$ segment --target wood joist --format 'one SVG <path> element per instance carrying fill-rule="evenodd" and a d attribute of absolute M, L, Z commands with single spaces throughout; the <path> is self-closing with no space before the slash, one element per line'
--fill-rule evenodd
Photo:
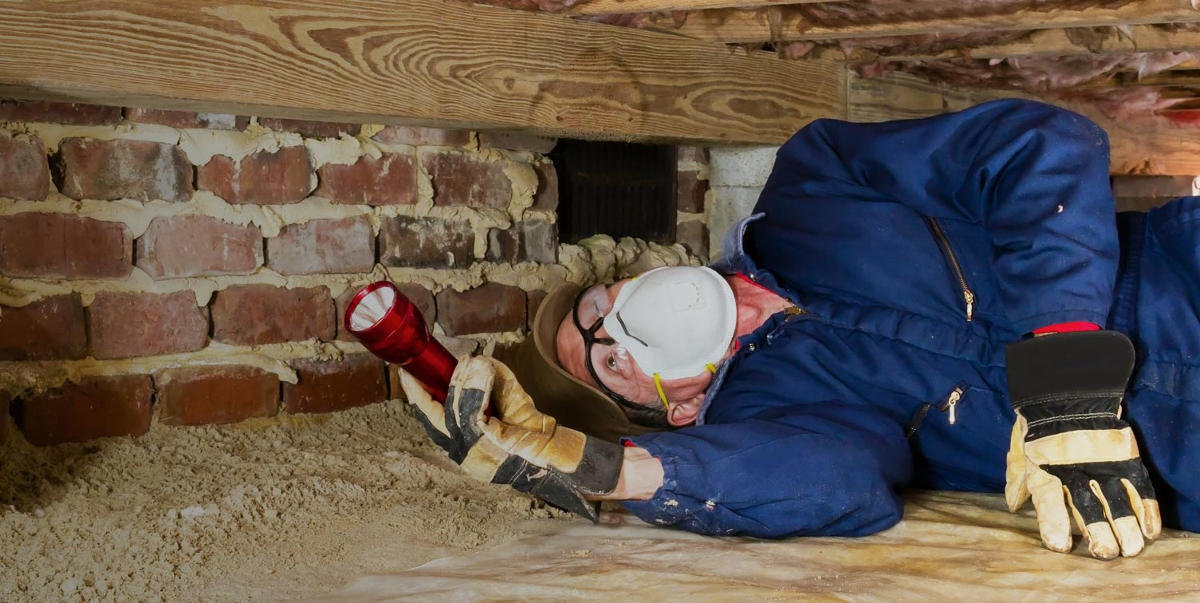
<path fill-rule="evenodd" d="M 608 15 L 613 14 L 663 12 L 694 11 L 698 10 L 774 6 L 780 6 L 793 4 L 827 2 L 831 0 L 589 0 L 564 9 L 563 13 L 573 15 Z"/>
<path fill-rule="evenodd" d="M 1200 127 L 1181 127 L 1162 117 L 1147 116 L 1137 119 L 1114 119 L 1090 103 L 1060 100 L 1054 103 L 1082 114 L 1099 124 L 1108 133 L 1111 149 L 1110 170 L 1113 174 L 1162 175 L 1200 175 Z M 959 110 L 982 102 L 1021 95 L 1013 92 L 959 88 L 933 82 L 906 73 L 893 73 L 882 77 L 868 78 L 852 75 L 850 79 L 847 118 L 852 121 L 868 122 L 926 117 L 949 111 Z"/>
<path fill-rule="evenodd" d="M 812 119 L 831 117 L 861 120 L 921 116 L 985 100 L 998 93 L 962 91 L 901 74 L 848 88 L 846 63 L 822 60 L 784 61 L 769 53 L 751 53 L 677 35 L 620 27 L 570 18 L 441 0 L 271 0 L 250 4 L 229 0 L 161 0 L 152 4 L 130 0 L 26 0 L 0 3 L 0 96 L 295 118 L 451 127 L 520 129 L 555 136 L 610 139 L 779 144 Z M 1008 16 L 906 24 L 907 32 L 1008 27 L 1037 28 L 1042 46 L 1011 48 L 1028 54 L 1077 52 L 1081 45 L 1067 33 L 1066 26 L 1134 20 L 1200 21 L 1189 0 L 1140 0 L 1118 8 L 1012 14 Z M 1088 113 L 1114 132 L 1114 171 L 1200 174 L 1200 138 L 1187 130 L 1126 127 L 1093 110 Z M 1089 53 L 1200 46 L 1199 33 L 1134 26 L 1131 40 L 1106 38 L 1086 48 Z M 1158 75 L 1173 92 L 1188 89 L 1192 73 Z M 842 29 L 872 36 L 896 34 L 899 30 L 864 26 Z M 45 31 L 62 32 L 51 44 L 45 40 Z M 623 0 L 628 7 L 647 0 Z"/>
<path fill-rule="evenodd" d="M 786 7 L 755 10 L 724 9 L 688 12 L 680 24 L 678 15 L 655 16 L 649 20 L 649 27 L 672 31 L 692 38 L 731 43 L 811 41 L 935 34 L 956 34 L 1004 31 L 1200 22 L 1200 13 L 1189 0 L 1139 0 L 1111 8 L 1095 7 L 1078 9 L 1056 8 L 964 17 L 933 18 L 906 21 L 868 22 L 830 26 L 810 21 L 798 10 Z"/>
<path fill-rule="evenodd" d="M 1115 27 L 1098 30 L 1085 30 L 1066 28 L 1053 28 L 1032 31 L 1026 38 L 1006 43 L 967 46 L 933 53 L 861 54 L 856 57 L 831 49 L 821 57 L 830 59 L 878 59 L 884 61 L 955 60 L 965 56 L 978 59 L 995 59 L 1013 57 L 1074 57 L 1132 53 L 1167 52 L 1200 52 L 1200 31 L 1181 29 L 1174 30 L 1150 25 L 1139 25 L 1119 29 Z"/>
<path fill-rule="evenodd" d="M 444 0 L 271 0 L 249 3 L 232 0 L 69 0 L 0 2 L 0 96 L 307 119 L 480 128 L 515 128 L 556 136 L 619 139 L 779 143 L 812 118 L 845 116 L 845 67 L 828 62 L 788 62 L 665 34 Z"/>

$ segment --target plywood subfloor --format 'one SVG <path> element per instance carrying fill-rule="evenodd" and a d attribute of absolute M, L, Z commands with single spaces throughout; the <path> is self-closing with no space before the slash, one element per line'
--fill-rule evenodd
<path fill-rule="evenodd" d="M 842 601 L 858 603 L 1001 602 L 1200 601 L 1200 538 L 1172 531 L 1137 558 L 1105 562 L 1088 558 L 1080 545 L 1072 556 L 1042 550 L 1031 513 L 1008 514 L 1000 496 L 920 492 L 909 497 L 906 520 L 891 530 L 863 539 L 817 538 L 775 542 L 730 538 L 704 538 L 628 520 L 624 525 L 565 524 L 557 532 L 458 557 L 436 561 L 397 575 L 364 577 L 338 593 L 309 603 L 394 603 L 416 601 L 497 602 L 610 601 L 686 601 L 698 603 L 737 601 Z"/>

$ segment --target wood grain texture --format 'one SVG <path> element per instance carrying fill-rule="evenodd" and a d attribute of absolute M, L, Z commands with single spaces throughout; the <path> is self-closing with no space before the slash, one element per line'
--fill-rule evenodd
<path fill-rule="evenodd" d="M 730 52 L 725 48 L 658 33 L 574 21 L 568 18 L 437 0 L 273 0 L 246 2 L 219 0 L 0 1 L 0 94 L 17 97 L 306 119 L 471 128 L 518 128 L 557 137 L 763 143 L 780 143 L 813 118 L 845 115 L 845 69 L 830 62 L 786 62 L 770 56 Z"/>
<path fill-rule="evenodd" d="M 1053 28 L 1200 22 L 1200 11 L 1193 7 L 1190 0 L 1140 0 L 1115 8 L 1057 9 L 1042 11 L 1020 11 L 1004 15 L 919 20 L 834 27 L 822 26 L 806 21 L 799 12 L 785 8 L 751 11 L 728 9 L 689 12 L 684 23 L 679 26 L 669 15 L 650 19 L 649 28 L 665 31 L 672 31 L 688 37 L 729 43 L 742 42 L 793 41 L 881 37 L 939 33 L 943 34 L 1009 30 L 1033 30 Z"/>
<path fill-rule="evenodd" d="M 564 10 L 563 14 L 580 15 L 599 15 L 646 12 L 658 12 L 687 11 L 707 9 L 739 8 L 811 3 L 831 2 L 841 0 L 588 0 Z"/>
<path fill-rule="evenodd" d="M 848 117 L 849 121 L 868 122 L 920 118 L 963 109 L 980 103 L 1003 98 L 1019 97 L 1021 95 L 994 90 L 957 88 L 934 82 L 907 73 L 892 73 L 882 77 L 866 78 L 853 74 L 849 76 Z"/>
<path fill-rule="evenodd" d="M 1108 117 L 1091 105 L 1055 102 L 1060 106 L 1085 115 L 1105 129 L 1109 136 L 1111 149 L 1110 172 L 1115 174 L 1200 175 L 1200 128 L 1175 127 L 1163 118 L 1150 117 L 1133 120 L 1116 120 Z M 1013 93 L 990 90 L 955 89 L 907 74 L 894 73 L 880 78 L 862 78 L 852 74 L 849 85 L 848 118 L 852 121 L 870 122 L 924 117 L 961 109 L 986 101 L 1020 96 Z"/>

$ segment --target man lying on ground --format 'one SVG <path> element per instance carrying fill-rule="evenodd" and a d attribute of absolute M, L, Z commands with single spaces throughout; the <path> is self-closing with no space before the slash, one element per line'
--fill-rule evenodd
<path fill-rule="evenodd" d="M 1074 113 L 1028 101 L 1006 100 L 926 119 L 873 124 L 817 120 L 784 144 L 753 214 L 728 232 L 724 257 L 710 268 L 673 267 L 590 288 L 560 287 L 540 305 L 532 335 L 511 362 L 517 377 L 492 359 L 476 358 L 460 365 L 445 410 L 410 384 L 406 389 L 432 435 L 466 470 L 483 479 L 506 484 L 592 518 L 591 500 L 616 499 L 643 520 L 705 534 L 781 537 L 871 534 L 894 525 L 903 515 L 899 493 L 906 487 L 1004 493 L 1013 511 L 1032 498 L 1045 547 L 1069 552 L 1073 519 L 1095 557 L 1135 556 L 1165 525 L 1200 531 L 1200 300 L 1200 197 L 1183 198 L 1148 213 L 1116 213 L 1109 183 L 1107 137 L 1097 125 Z"/>

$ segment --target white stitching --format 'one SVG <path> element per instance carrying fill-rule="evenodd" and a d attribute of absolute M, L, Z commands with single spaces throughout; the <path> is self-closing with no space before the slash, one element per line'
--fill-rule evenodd
<path fill-rule="evenodd" d="M 1040 425 L 1058 421 L 1079 420 L 1097 418 L 1109 418 L 1107 417 L 1117 418 L 1117 413 L 1087 413 L 1083 414 L 1065 415 L 1040 419 L 1027 423 L 1030 428 Z"/>
<path fill-rule="evenodd" d="M 1049 394 L 1026 399 L 1013 404 L 1015 408 L 1020 408 L 1047 403 L 1074 400 L 1093 400 L 1114 397 L 1123 397 L 1125 390 L 1110 390 L 1099 392 L 1090 392 L 1086 395 L 1072 394 Z"/>

